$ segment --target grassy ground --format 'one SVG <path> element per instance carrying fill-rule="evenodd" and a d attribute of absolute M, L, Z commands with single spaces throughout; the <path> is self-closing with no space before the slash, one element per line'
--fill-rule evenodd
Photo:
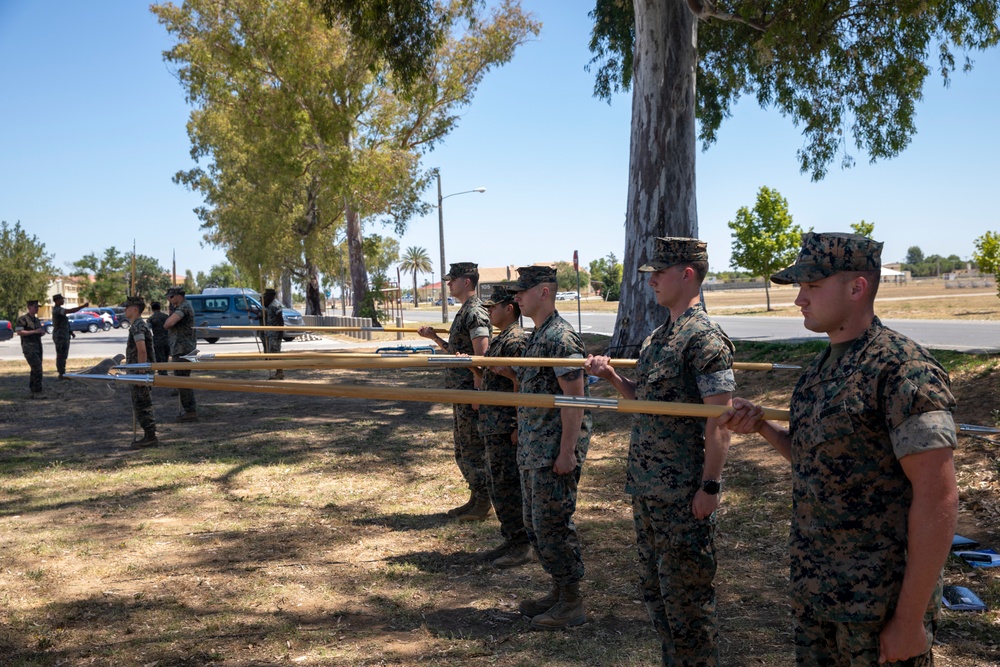
<path fill-rule="evenodd" d="M 568 632 L 531 632 L 516 611 L 518 602 L 545 589 L 545 577 L 538 564 L 500 573 L 483 561 L 482 553 L 500 542 L 495 520 L 473 525 L 450 522 L 442 512 L 465 500 L 450 443 L 451 413 L 449 406 L 207 392 L 198 395 L 201 424 L 171 424 L 178 400 L 155 388 L 154 403 L 163 442 L 160 448 L 131 452 L 132 425 L 127 391 L 49 380 L 51 401 L 28 401 L 24 363 L 0 364 L 0 661 L 4 666 L 111 665 L 468 665 L 658 665 L 658 646 L 637 596 L 630 505 L 622 490 L 629 424 L 625 416 L 598 411 L 577 514 L 588 572 L 584 585 L 591 622 Z M 757 438 L 737 438 L 726 472 L 727 486 L 720 516 L 718 585 L 724 665 L 787 666 L 791 656 L 785 603 L 789 485 L 788 466 Z M 994 441 L 962 437 L 958 454 L 961 501 L 960 533 L 993 547 L 1000 544 L 1000 470 Z M 946 613 L 938 650 L 939 664 L 969 667 L 1000 663 L 1000 613 Z M 994 424 L 1000 377 L 997 358 L 941 352 L 953 375 L 962 421 Z M 288 372 L 289 380 L 440 386 L 440 377 L 424 371 Z M 739 373 L 740 393 L 776 407 L 786 405 L 794 375 L 771 373 Z M 1000 608 L 1000 576 L 949 562 L 946 579 L 974 589 L 992 608 Z M 817 346 L 741 344 L 738 360 L 807 360 Z M 606 342 L 593 337 L 589 342 L 597 351 Z"/>

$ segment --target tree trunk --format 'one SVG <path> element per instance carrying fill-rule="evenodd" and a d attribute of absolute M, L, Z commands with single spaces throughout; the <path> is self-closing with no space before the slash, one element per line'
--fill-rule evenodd
<path fill-rule="evenodd" d="M 417 272 L 415 268 L 413 274 L 413 307 L 416 308 L 418 307 L 417 276 Z"/>
<path fill-rule="evenodd" d="M 667 315 L 656 303 L 654 295 L 637 269 L 648 260 L 655 236 L 695 237 L 697 233 L 695 174 L 696 142 L 695 113 L 695 81 L 697 61 L 697 21 L 683 0 L 635 0 L 635 45 L 629 176 L 623 280 L 616 324 L 609 352 L 612 356 L 635 357 L 643 340 Z"/>
<path fill-rule="evenodd" d="M 364 260 L 361 221 L 359 213 L 347 203 L 346 210 L 348 252 L 352 291 L 353 308 L 352 317 L 361 317 L 360 311 L 367 289 L 367 273 Z"/>
<path fill-rule="evenodd" d="M 766 303 L 767 311 L 769 312 L 772 310 L 771 305 L 769 291 L 769 280 L 767 276 L 765 276 L 765 285 Z"/>

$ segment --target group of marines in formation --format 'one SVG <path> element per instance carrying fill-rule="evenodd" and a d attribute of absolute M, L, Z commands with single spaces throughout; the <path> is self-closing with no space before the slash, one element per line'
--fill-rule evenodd
<path fill-rule="evenodd" d="M 633 380 L 619 375 L 609 357 L 588 355 L 580 337 L 555 309 L 556 272 L 545 266 L 521 267 L 517 281 L 496 286 L 486 302 L 477 297 L 478 269 L 474 263 L 453 263 L 446 278 L 452 295 L 462 303 L 445 342 L 428 326 L 418 331 L 450 354 L 502 357 L 580 358 L 584 366 L 448 368 L 449 388 L 588 396 L 588 374 L 605 379 L 626 399 L 712 404 L 728 408 L 716 419 L 637 414 L 631 433 L 625 487 L 632 500 L 641 595 L 660 641 L 664 666 L 715 667 L 719 662 L 714 539 L 730 433 L 759 434 L 791 463 L 793 500 L 790 541 L 790 590 L 796 665 L 810 667 L 865 667 L 888 664 L 922 667 L 934 664 L 931 648 L 940 611 L 941 573 L 955 529 L 958 496 L 953 460 L 956 437 L 949 375 L 924 348 L 882 324 L 873 311 L 880 278 L 882 244 L 858 235 L 809 232 L 794 264 L 770 277 L 775 283 L 799 285 L 796 301 L 808 330 L 828 334 L 830 345 L 813 360 L 794 386 L 788 426 L 762 419 L 763 408 L 735 395 L 734 344 L 706 313 L 699 295 L 709 265 L 705 242 L 688 238 L 657 238 L 642 271 L 667 317 L 642 343 Z M 584 577 L 583 553 L 573 518 L 591 431 L 591 414 L 581 407 L 544 408 L 454 404 L 455 460 L 471 492 L 468 502 L 447 512 L 458 521 L 480 521 L 495 510 L 504 543 L 486 555 L 498 569 L 516 567 L 536 558 L 552 581 L 546 594 L 519 604 L 534 628 L 551 629 L 579 625 L 587 620 L 580 584 Z M 173 310 L 164 323 L 174 361 L 194 350 L 193 312 L 179 287 L 167 292 Z M 126 306 L 131 325 L 126 361 L 136 363 L 160 358 L 141 319 L 143 300 L 130 297 Z M 155 424 L 148 430 L 141 414 L 150 388 L 132 387 L 137 418 L 155 445 Z M 182 420 L 198 419 L 192 391 L 181 389 Z M 22 343 L 39 327 L 17 320 Z M 269 352 L 280 350 L 280 331 L 268 337 Z M 529 337 L 519 324 L 523 315 L 535 324 Z"/>

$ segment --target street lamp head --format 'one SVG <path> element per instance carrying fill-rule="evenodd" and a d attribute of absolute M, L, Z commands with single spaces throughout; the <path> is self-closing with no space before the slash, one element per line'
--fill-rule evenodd
<path fill-rule="evenodd" d="M 473 190 L 473 192 L 479 193 L 483 193 L 487 190 L 486 189 L 485 187 L 478 187 Z"/>

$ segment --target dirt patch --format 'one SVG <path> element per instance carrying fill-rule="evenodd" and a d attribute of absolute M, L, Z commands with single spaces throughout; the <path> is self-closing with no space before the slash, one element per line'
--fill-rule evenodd
<path fill-rule="evenodd" d="M 532 633 L 516 611 L 519 600 L 545 590 L 545 575 L 537 564 L 502 573 L 490 567 L 482 555 L 500 542 L 496 521 L 458 525 L 443 514 L 466 498 L 453 458 L 449 406 L 206 391 L 198 395 L 201 423 L 173 424 L 178 402 L 166 389 L 154 389 L 154 407 L 163 443 L 158 449 L 127 450 L 133 431 L 127 390 L 54 381 L 47 365 L 48 401 L 28 401 L 25 364 L 0 364 L 0 651 L 4 665 L 490 665 L 647 665 L 659 662 L 659 647 L 636 591 L 634 540 L 629 499 L 622 490 L 629 431 L 628 417 L 603 411 L 594 414 L 595 435 L 583 477 L 577 518 L 588 572 L 584 586 L 591 622 L 569 632 Z M 757 438 L 737 438 L 726 472 L 727 490 L 720 514 L 718 590 L 724 664 L 786 666 L 791 654 L 786 607 L 789 476 L 785 463 Z M 962 490 L 961 533 L 991 547 L 1000 544 L 997 443 L 962 437 L 958 457 Z M 940 664 L 966 667 L 1000 663 L 996 611 L 974 616 L 946 612 L 938 655 Z M 959 420 L 992 425 L 1000 381 L 995 358 L 949 353 L 947 357 L 960 401 Z M 359 372 L 288 371 L 295 381 L 441 386 L 433 370 Z M 776 407 L 785 406 L 795 377 L 786 372 L 739 373 L 740 393 Z M 950 561 L 946 578 L 976 590 L 993 608 L 1000 605 L 998 576 Z M 740 346 L 740 360 L 807 360 L 814 346 Z M 228 373 L 224 376 L 263 379 L 264 371 Z M 591 338 L 595 350 L 607 341 Z"/>

